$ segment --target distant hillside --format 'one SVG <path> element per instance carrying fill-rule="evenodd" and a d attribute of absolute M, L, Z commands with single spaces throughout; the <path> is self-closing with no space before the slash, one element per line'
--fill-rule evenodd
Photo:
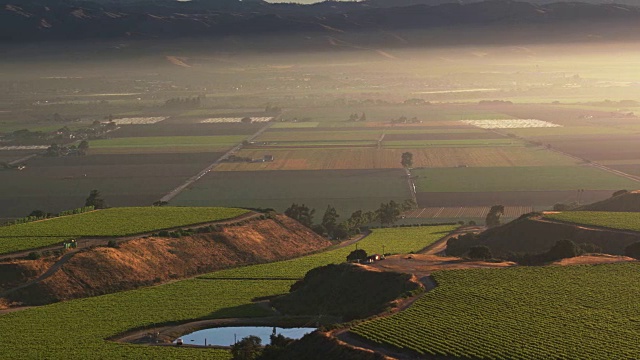
<path fill-rule="evenodd" d="M 538 254 L 546 252 L 560 240 L 567 239 L 577 244 L 593 244 L 601 248 L 603 253 L 618 255 L 623 255 L 625 247 L 640 240 L 640 233 L 601 229 L 594 229 L 567 223 L 549 221 L 535 216 L 525 216 L 507 224 L 487 230 L 478 235 L 474 243 L 467 244 L 468 248 L 478 245 L 487 246 L 495 257 L 507 257 L 513 253 L 523 253 Z"/>
<path fill-rule="evenodd" d="M 119 39 L 159 39 L 166 40 L 187 37 L 206 37 L 223 38 L 231 36 L 286 35 L 295 38 L 288 46 L 295 47 L 310 41 L 314 46 L 328 45 L 326 38 L 309 38 L 309 34 L 336 36 L 343 40 L 364 41 L 357 33 L 389 31 L 423 31 L 437 28 L 452 31 L 456 42 L 497 42 L 514 41 L 514 35 L 521 41 L 588 41 L 596 38 L 606 40 L 634 37 L 640 23 L 640 8 L 628 5 L 563 2 L 542 5 L 515 1 L 455 2 L 404 0 L 399 2 L 380 0 L 365 2 L 327 2 L 311 5 L 289 4 L 271 4 L 260 1 L 192 1 L 188 2 L 164 1 L 103 2 L 54 0 L 0 0 L 0 42 L 14 42 L 56 40 Z M 406 45 L 420 45 L 425 41 L 451 43 L 449 37 L 439 33 L 439 37 L 415 37 Z M 369 44 L 385 45 L 398 43 L 385 36 L 374 36 L 367 40 Z M 507 32 L 499 31 L 486 34 L 487 30 L 499 30 L 506 26 L 514 30 Z M 455 33 L 467 30 L 465 37 Z"/>
<path fill-rule="evenodd" d="M 621 194 L 602 201 L 580 207 L 575 210 L 582 211 L 596 211 L 619 212 L 640 212 L 640 191 L 634 191 Z"/>
<path fill-rule="evenodd" d="M 331 242 L 319 236 L 297 222 L 283 215 L 279 215 L 272 219 L 255 219 L 238 226 L 225 226 L 212 232 L 176 238 L 164 237 L 141 238 L 125 242 L 116 247 L 97 247 L 79 252 L 65 262 L 58 262 L 59 269 L 41 281 L 7 295 L 8 302 L 14 302 L 36 305 L 127 290 L 197 275 L 229 267 L 274 261 L 301 256 L 330 246 Z M 58 259 L 48 260 L 23 260 L 0 263 L 0 292 L 42 276 Z"/>

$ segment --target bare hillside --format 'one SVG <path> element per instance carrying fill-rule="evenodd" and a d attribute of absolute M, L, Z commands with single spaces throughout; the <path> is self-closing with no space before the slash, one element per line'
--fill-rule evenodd
<path fill-rule="evenodd" d="M 310 253 L 328 247 L 331 243 L 290 218 L 279 215 L 272 219 L 253 220 L 239 226 L 226 226 L 214 232 L 178 238 L 164 238 L 152 237 L 136 239 L 122 243 L 118 248 L 106 247 L 96 247 L 76 254 L 62 263 L 58 261 L 53 267 L 39 266 L 35 268 L 30 261 L 16 261 L 0 265 L 0 270 L 5 269 L 15 274 L 13 283 L 23 273 L 23 282 L 48 273 L 45 277 L 24 288 L 4 294 L 8 301 L 31 305 L 43 304 L 70 299 L 104 294 L 157 284 L 229 267 L 288 259 Z"/>

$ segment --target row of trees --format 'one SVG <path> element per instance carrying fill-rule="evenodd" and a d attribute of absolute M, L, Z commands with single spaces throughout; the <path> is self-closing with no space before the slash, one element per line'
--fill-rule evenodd
<path fill-rule="evenodd" d="M 53 144 L 47 148 L 46 153 L 45 151 L 45 156 L 54 157 L 66 156 L 71 155 L 79 155 L 83 156 L 87 154 L 89 148 L 89 144 L 86 140 L 82 140 L 77 146 L 75 145 L 66 146 L 64 145 Z"/>
<path fill-rule="evenodd" d="M 381 226 L 392 225 L 401 217 L 402 212 L 412 209 L 416 204 L 411 200 L 407 200 L 400 204 L 392 200 L 387 203 L 381 203 L 379 208 L 375 211 L 365 211 L 359 210 L 352 213 L 350 217 L 341 222 L 339 220 L 340 216 L 334 206 L 328 205 L 319 224 L 314 224 L 313 220 L 315 213 L 315 209 L 310 208 L 304 204 L 293 203 L 290 207 L 285 210 L 284 214 L 297 221 L 321 235 L 338 240 L 347 238 L 359 232 L 361 227 L 374 222 L 379 222 Z"/>

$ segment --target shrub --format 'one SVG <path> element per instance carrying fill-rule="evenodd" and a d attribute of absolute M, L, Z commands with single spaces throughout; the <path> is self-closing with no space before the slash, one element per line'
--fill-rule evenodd
<path fill-rule="evenodd" d="M 41 254 L 37 252 L 30 252 L 27 257 L 28 260 L 37 260 L 41 258 Z"/>
<path fill-rule="evenodd" d="M 630 245 L 625 248 L 625 255 L 640 260 L 640 242 L 637 242 Z"/>
<path fill-rule="evenodd" d="M 492 258 L 493 257 L 489 248 L 485 246 L 473 246 L 469 251 L 468 256 L 470 259 L 477 260 L 487 260 Z"/>

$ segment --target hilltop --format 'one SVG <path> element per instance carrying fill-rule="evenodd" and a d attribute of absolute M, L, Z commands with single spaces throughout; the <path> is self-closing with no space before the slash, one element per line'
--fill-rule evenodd
<path fill-rule="evenodd" d="M 583 206 L 577 209 L 580 211 L 595 211 L 618 212 L 640 212 L 640 190 L 635 190 L 637 191 L 626 192 L 602 201 Z"/>
<path fill-rule="evenodd" d="M 607 229 L 599 224 L 592 224 L 586 221 L 582 222 L 577 220 L 570 222 L 560 219 L 556 219 L 551 215 L 531 214 L 497 227 L 489 229 L 479 234 L 471 241 L 459 245 L 468 250 L 473 246 L 485 246 L 489 248 L 494 256 L 500 258 L 507 258 L 514 254 L 540 254 L 548 251 L 560 240 L 570 240 L 577 244 L 591 244 L 600 248 L 602 253 L 617 255 L 623 255 L 625 247 L 640 240 L 640 232 L 632 231 L 626 228 L 616 228 L 612 225 Z M 579 212 L 568 212 L 559 214 L 565 216 L 571 215 L 590 214 Z M 599 216 L 606 216 L 608 213 L 599 213 Z M 626 221 L 626 217 L 620 221 Z M 640 219 L 637 215 L 635 219 Z"/>

